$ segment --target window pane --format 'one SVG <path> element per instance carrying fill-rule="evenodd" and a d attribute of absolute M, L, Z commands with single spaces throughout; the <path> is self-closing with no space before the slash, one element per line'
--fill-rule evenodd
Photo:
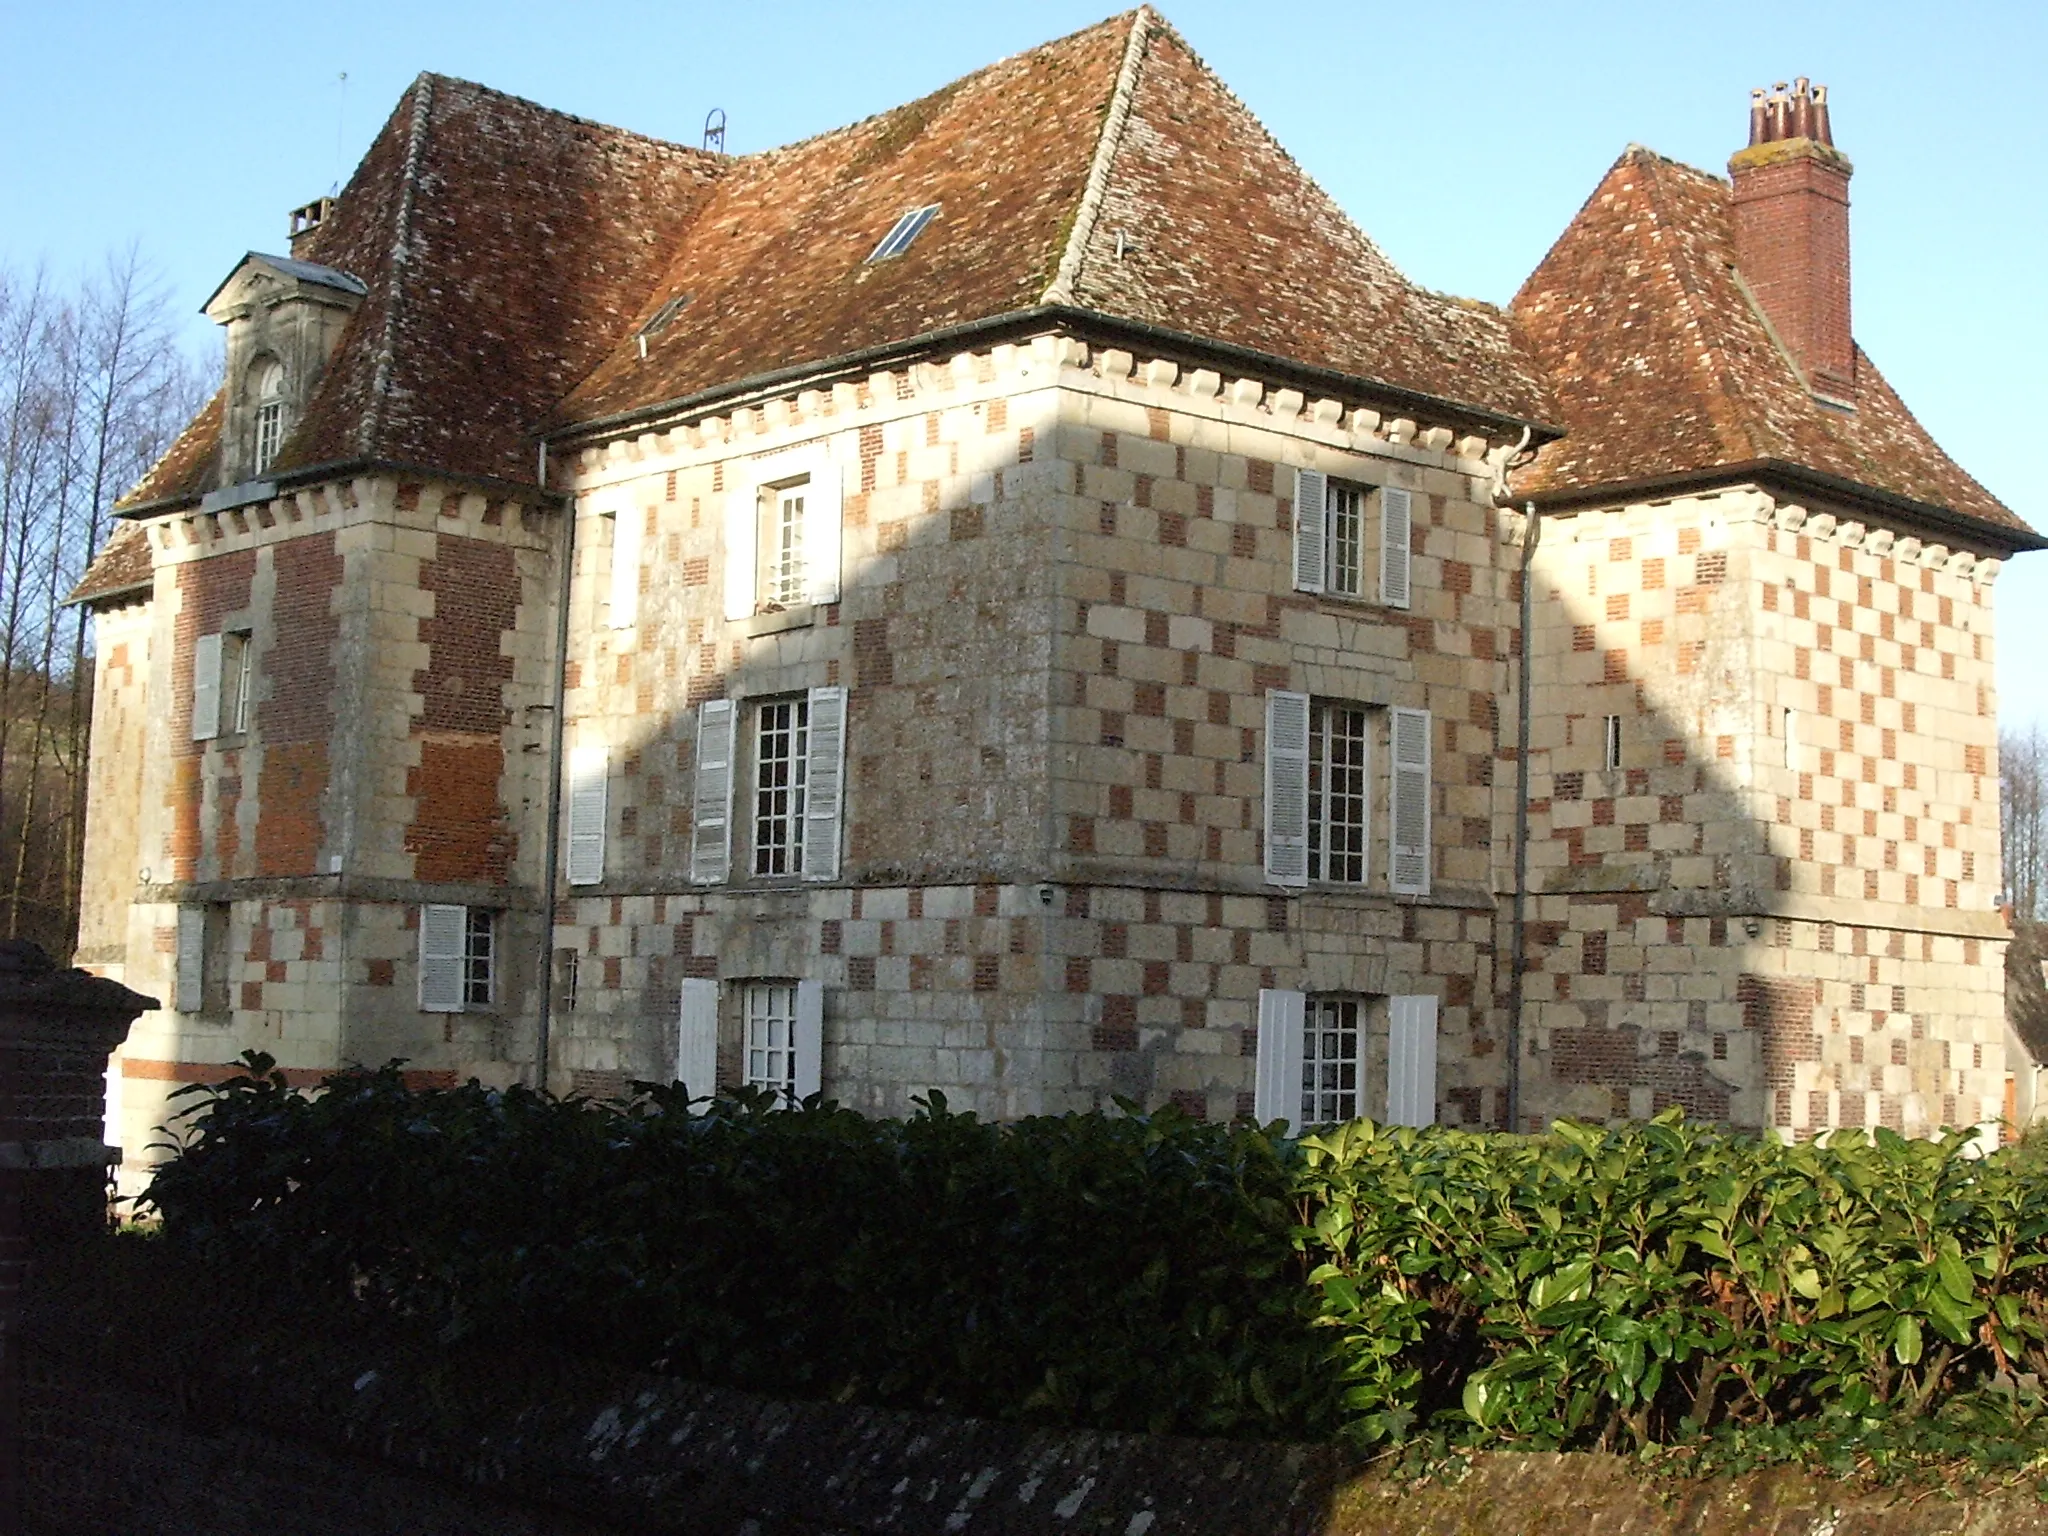
<path fill-rule="evenodd" d="M 1368 844 L 1367 710 L 1317 703 L 1312 720 L 1310 747 L 1310 878 L 1336 882 L 1361 883 L 1366 879 L 1366 852 Z"/>
<path fill-rule="evenodd" d="M 748 986 L 745 992 L 745 1039 L 746 1081 L 749 1086 L 767 1088 L 779 1094 L 794 1095 L 796 1077 L 793 1046 L 797 988 L 791 983 L 761 983 Z"/>
<path fill-rule="evenodd" d="M 762 512 L 761 547 L 762 602 L 787 607 L 803 602 L 807 591 L 804 545 L 804 516 L 807 497 L 807 482 L 768 491 Z"/>
<path fill-rule="evenodd" d="M 1311 997 L 1306 1002 L 1301 1109 L 1303 1126 L 1329 1124 L 1356 1119 L 1362 1111 L 1359 1094 L 1360 1032 L 1360 1005 L 1356 998 Z"/>
<path fill-rule="evenodd" d="M 1328 562 L 1326 576 L 1326 591 L 1355 596 L 1362 592 L 1364 494 L 1355 488 L 1331 485 L 1328 496 Z"/>
<path fill-rule="evenodd" d="M 796 699 L 761 704 L 758 717 L 758 748 L 756 757 L 755 874 L 786 875 L 802 873 L 802 835 L 808 743 L 808 700 Z"/>

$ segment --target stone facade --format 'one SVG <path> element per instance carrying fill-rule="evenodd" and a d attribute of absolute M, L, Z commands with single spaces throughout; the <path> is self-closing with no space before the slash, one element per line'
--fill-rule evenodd
<path fill-rule="evenodd" d="M 262 1049 L 298 1080 L 398 1057 L 418 1076 L 613 1094 L 635 1079 L 776 1083 L 892 1114 L 934 1091 L 988 1116 L 1167 1102 L 1209 1119 L 1331 1111 L 1484 1127 L 1687 1111 L 1778 1132 L 1995 1121 L 2004 1095 L 1991 594 L 2000 559 L 2044 542 L 1928 440 L 1848 334 L 1846 164 L 1825 142 L 1824 95 L 1769 101 L 1729 184 L 1631 147 L 1505 314 L 1416 288 L 1336 210 L 1159 17 L 1143 10 L 1003 62 L 918 103 L 771 155 L 728 160 L 567 118 L 465 83 L 422 76 L 295 260 L 249 256 L 221 291 L 231 379 L 129 502 L 154 576 L 138 591 L 134 537 L 80 587 L 100 622 L 83 958 L 164 999 L 122 1053 L 113 1139 L 145 1148 L 175 1091 Z M 583 211 L 543 240 L 527 211 L 537 200 Z M 1835 179 L 1741 179 L 1795 161 Z M 1531 633 L 1522 634 L 1523 555 L 1533 537 Z M 1527 656 L 1529 803 L 1518 799 Z M 1530 866 L 1518 953 L 1516 843 Z M 1790 255 L 1771 227 L 1818 230 Z"/>

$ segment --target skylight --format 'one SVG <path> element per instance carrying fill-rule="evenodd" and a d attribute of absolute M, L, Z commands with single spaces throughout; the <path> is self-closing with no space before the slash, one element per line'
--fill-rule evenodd
<path fill-rule="evenodd" d="M 667 300 L 640 329 L 638 334 L 644 337 L 653 336 L 662 331 L 691 300 L 692 295 L 686 292 Z"/>
<path fill-rule="evenodd" d="M 941 210 L 938 204 L 917 208 L 903 214 L 867 259 L 868 263 L 880 262 L 900 255 L 907 250 L 918 235 Z"/>

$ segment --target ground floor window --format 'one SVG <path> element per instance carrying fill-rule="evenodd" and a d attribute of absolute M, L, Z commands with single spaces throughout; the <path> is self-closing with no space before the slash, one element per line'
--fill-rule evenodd
<path fill-rule="evenodd" d="M 744 1079 L 746 1086 L 767 1089 L 782 1097 L 798 1097 L 797 1035 L 798 1023 L 798 988 L 794 982 L 749 983 L 744 992 Z"/>
<path fill-rule="evenodd" d="M 1305 999 L 1300 1123 L 1304 1125 L 1333 1124 L 1357 1118 L 1364 1112 L 1360 1094 L 1364 1040 L 1360 998 L 1311 995 Z"/>

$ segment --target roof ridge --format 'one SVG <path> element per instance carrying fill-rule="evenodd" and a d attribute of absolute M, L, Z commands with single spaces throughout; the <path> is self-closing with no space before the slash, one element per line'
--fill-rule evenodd
<path fill-rule="evenodd" d="M 742 157 L 707 150 L 630 128 L 558 109 L 524 96 L 459 76 L 448 75 L 435 71 L 422 71 L 417 81 L 436 82 L 525 107 L 548 117 L 674 152 L 681 156 L 724 165 Z"/>
<path fill-rule="evenodd" d="M 1111 170 L 1133 108 L 1139 74 L 1153 30 L 1154 15 L 1148 4 L 1135 10 L 1122 61 L 1075 218 L 1052 279 L 1040 299 L 1044 304 L 1068 304 L 1074 302 L 1075 286 L 1087 242 L 1091 237 L 1107 192 Z"/>
<path fill-rule="evenodd" d="M 400 202 L 394 218 L 395 231 L 392 246 L 383 329 L 368 398 L 357 434 L 359 451 L 367 455 L 375 451 L 391 381 L 404 294 L 404 283 L 410 259 L 410 225 L 432 115 L 435 75 L 423 72 L 412 89 L 417 93 L 401 178 Z"/>

